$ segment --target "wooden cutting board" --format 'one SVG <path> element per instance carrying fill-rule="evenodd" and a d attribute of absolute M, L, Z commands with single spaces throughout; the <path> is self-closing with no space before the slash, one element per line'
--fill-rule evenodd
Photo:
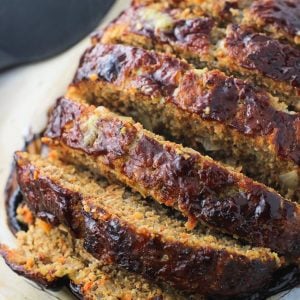
<path fill-rule="evenodd" d="M 10 167 L 14 151 L 19 149 L 23 146 L 24 138 L 31 129 L 34 132 L 38 132 L 43 129 L 46 123 L 46 116 L 47 110 L 59 96 L 63 95 L 74 74 L 78 64 L 80 57 L 84 50 L 89 44 L 89 38 L 87 37 L 71 49 L 56 57 L 42 62 L 21 67 L 0 74 L 0 241 L 13 246 L 15 245 L 15 239 L 8 229 L 6 223 L 6 219 L 4 209 L 4 190 L 6 181 L 10 171 Z M 0 300 L 12 299 L 16 300 L 27 299 L 33 300 L 38 299 L 74 299 L 67 289 L 57 292 L 42 289 L 33 283 L 13 273 L 0 258 Z M 122 9 L 126 8 L 129 4 L 131 0 L 118 0 L 102 23 L 101 27 L 118 15 Z M 280 299 L 293 300 L 300 299 L 300 289 L 295 289 Z M 278 299 L 281 297 L 277 296 L 271 299 Z"/>

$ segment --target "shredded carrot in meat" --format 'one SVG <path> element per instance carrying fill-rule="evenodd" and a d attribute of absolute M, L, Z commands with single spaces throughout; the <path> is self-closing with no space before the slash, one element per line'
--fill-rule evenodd
<path fill-rule="evenodd" d="M 92 285 L 93 287 L 93 282 L 89 281 L 90 282 L 85 283 L 83 287 L 83 291 L 86 292 L 91 289 Z"/>
<path fill-rule="evenodd" d="M 49 233 L 52 228 L 52 225 L 40 219 L 37 219 L 36 221 L 36 225 L 42 229 L 47 233 Z"/>

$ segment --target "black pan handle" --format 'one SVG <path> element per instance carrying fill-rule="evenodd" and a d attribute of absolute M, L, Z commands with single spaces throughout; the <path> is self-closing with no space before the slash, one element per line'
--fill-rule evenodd
<path fill-rule="evenodd" d="M 0 70 L 5 70 L 7 68 L 15 65 L 18 64 L 18 60 L 17 59 L 6 52 L 0 49 Z"/>
<path fill-rule="evenodd" d="M 24 0 L 0 0 L 0 72 L 5 69 L 16 66 L 20 64 L 33 62 L 48 58 L 60 53 L 75 44 L 94 30 L 116 0 L 27 0 L 25 5 Z"/>

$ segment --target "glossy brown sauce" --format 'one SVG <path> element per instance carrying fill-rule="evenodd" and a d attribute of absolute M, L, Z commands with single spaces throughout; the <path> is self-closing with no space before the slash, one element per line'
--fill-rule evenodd
<path fill-rule="evenodd" d="M 194 247 L 181 241 L 166 241 L 158 234 L 152 235 L 150 230 L 139 231 L 134 225 L 130 225 L 112 213 L 109 208 L 106 210 L 87 197 L 82 196 L 79 192 L 68 189 L 63 185 L 40 173 L 38 168 L 25 159 L 19 158 L 17 165 L 18 182 L 25 197 L 27 205 L 36 216 L 54 225 L 63 224 L 67 226 L 75 236 L 83 239 L 85 249 L 96 257 L 113 262 L 126 269 L 142 275 L 149 280 L 166 282 L 179 289 L 206 294 L 234 295 L 254 290 L 265 285 L 269 281 L 272 274 L 278 267 L 276 262 L 272 257 L 265 260 L 252 260 L 246 255 L 227 251 L 227 249 L 216 249 L 212 246 L 208 245 L 204 247 Z M 91 209 L 83 211 L 82 206 L 83 198 Z"/>
<path fill-rule="evenodd" d="M 178 207 L 181 212 L 193 220 L 203 221 L 208 224 L 231 234 L 235 234 L 257 246 L 266 246 L 281 254 L 299 257 L 300 251 L 299 243 L 300 233 L 298 229 L 300 225 L 299 210 L 296 204 L 286 200 L 275 192 L 246 178 L 239 179 L 237 175 L 211 161 L 202 158 L 198 153 L 186 155 L 176 152 L 174 145 L 162 144 L 156 139 L 137 129 L 133 124 L 127 121 L 120 121 L 117 116 L 99 117 L 95 123 L 97 136 L 91 144 L 86 144 L 82 126 L 87 114 L 90 119 L 94 112 L 89 105 L 81 105 L 82 115 L 75 119 L 67 126 L 63 126 L 55 132 L 47 130 L 44 135 L 54 137 L 68 147 L 82 151 L 89 155 L 101 157 L 102 161 L 118 174 L 125 175 L 130 181 L 132 185 L 147 191 L 147 195 L 154 197 L 158 202 L 162 202 L 169 206 Z M 66 111 L 63 106 L 70 107 L 70 100 L 64 98 L 59 101 L 50 118 L 50 124 L 48 128 L 52 128 L 51 123 L 59 124 L 70 117 L 58 115 L 55 110 Z M 112 137 L 112 142 L 108 141 L 107 136 Z M 78 110 L 76 102 L 74 110 Z M 121 178 L 117 176 L 117 180 L 125 180 Z M 72 114 L 71 110 L 65 113 Z"/>
<path fill-rule="evenodd" d="M 300 49 L 299 49 L 288 44 L 259 33 L 254 32 L 252 29 L 243 29 L 237 25 L 233 25 L 225 40 L 225 46 L 229 55 L 236 60 L 238 64 L 247 69 L 256 70 L 266 76 L 276 81 L 285 82 L 296 88 L 300 88 Z"/>
<path fill-rule="evenodd" d="M 187 74 L 185 79 L 181 83 L 179 94 L 173 100 L 179 107 L 188 111 L 199 114 L 203 119 L 223 122 L 242 133 L 251 136 L 272 136 L 269 143 L 273 143 L 279 156 L 288 158 L 300 165 L 300 114 L 289 114 L 285 112 L 274 109 L 270 103 L 270 96 L 262 91 L 241 80 L 231 77 L 227 77 L 218 71 L 211 71 L 206 75 L 205 89 L 195 87 L 200 85 L 198 77 L 194 73 Z M 206 111 L 209 107 L 209 112 Z"/>
<path fill-rule="evenodd" d="M 254 1 L 250 8 L 250 13 L 253 13 L 264 21 L 266 25 L 275 25 L 279 29 L 283 30 L 293 36 L 296 36 L 300 30 L 300 2 L 297 0 L 257 0 L 259 1 Z"/>
<path fill-rule="evenodd" d="M 91 74 L 97 74 L 101 81 L 111 83 L 129 95 L 133 93 L 140 97 L 159 98 L 164 97 L 166 101 L 177 105 L 179 109 L 198 114 L 202 119 L 222 122 L 243 134 L 251 136 L 268 136 L 268 143 L 274 145 L 274 149 L 281 158 L 292 160 L 295 164 L 300 165 L 300 115 L 277 110 L 271 105 L 270 95 L 239 79 L 226 76 L 218 70 L 209 71 L 199 77 L 185 62 L 169 56 L 128 46 L 116 45 L 97 45 L 88 50 L 82 58 L 80 66 L 74 80 L 75 84 L 88 79 Z M 234 43 L 235 51 L 243 52 L 242 48 L 237 49 Z M 139 73 L 139 69 L 146 70 Z M 239 53 L 234 56 L 238 58 Z"/>
<path fill-rule="evenodd" d="M 241 238 L 249 240 L 256 245 L 263 245 L 279 252 L 285 251 L 298 253 L 300 249 L 294 241 L 299 240 L 300 236 L 297 232 L 297 216 L 294 220 L 295 203 L 284 201 L 279 195 L 265 189 L 249 180 L 240 182 L 224 168 L 218 166 L 212 162 L 204 162 L 201 168 L 197 165 L 197 155 L 186 158 L 182 155 L 176 153 L 172 148 L 164 147 L 156 141 L 147 137 L 143 136 L 129 154 L 123 169 L 124 174 L 142 186 L 154 192 L 165 204 L 174 206 L 175 201 L 181 210 L 191 217 L 204 222 L 214 227 L 236 234 Z M 286 230 L 286 226 L 291 228 Z"/>
<path fill-rule="evenodd" d="M 261 292 L 258 292 L 252 295 L 243 296 L 237 299 L 249 299 L 253 300 L 260 299 L 264 299 L 279 292 L 292 288 L 300 284 L 300 273 L 299 269 L 293 266 L 290 266 L 275 272 L 271 284 L 267 287 L 263 288 Z M 16 210 L 17 206 L 21 204 L 24 200 L 15 180 L 16 176 L 14 175 L 15 171 L 13 167 L 10 178 L 14 178 L 8 181 L 6 192 L 6 206 L 11 209 L 7 210 L 8 214 L 9 223 L 14 225 L 10 228 L 15 232 L 21 230 L 27 230 L 23 226 L 16 218 Z M 67 283 L 64 278 L 58 285 L 65 284 L 70 285 L 72 292 L 76 292 L 76 296 L 80 298 L 80 287 L 76 286 L 71 283 Z M 39 153 L 41 148 L 37 145 L 38 146 L 31 147 L 31 152 L 34 153 L 34 152 Z M 185 168 L 179 167 L 179 173 L 188 171 Z M 219 296 L 216 298 L 211 296 L 210 299 L 227 299 Z M 215 182 L 216 186 L 221 186 L 221 183 Z M 72 114 L 72 111 L 69 110 L 69 113 Z M 235 298 L 230 297 L 231 300 Z M 55 128 L 59 131 L 58 127 Z M 66 196 L 65 192 L 63 196 Z"/>
<path fill-rule="evenodd" d="M 273 278 L 271 282 L 268 286 L 265 286 L 262 290 L 250 295 L 246 295 L 239 297 L 219 297 L 221 296 L 213 297 L 208 297 L 208 300 L 215 300 L 219 299 L 226 300 L 256 300 L 265 299 L 280 292 L 288 290 L 298 286 L 300 283 L 300 269 L 292 265 L 285 268 L 280 269 L 273 274 Z M 7 195 L 7 205 L 16 209 L 18 205 L 24 201 L 21 192 L 15 186 L 13 192 L 14 196 Z M 58 285 L 59 286 L 65 284 L 70 287 L 70 289 L 74 295 L 80 299 L 82 299 L 82 295 L 80 291 L 80 286 L 77 286 L 71 282 L 67 282 L 64 278 Z M 19 222 L 16 218 L 16 210 L 13 213 L 8 215 L 9 221 L 12 224 L 18 224 Z M 14 229 L 17 231 L 21 230 L 26 230 L 26 228 L 21 228 L 20 224 Z M 14 170 L 11 171 L 14 172 Z"/>
<path fill-rule="evenodd" d="M 251 289 L 253 285 L 261 285 L 263 280 L 268 273 L 272 263 L 249 262 L 247 257 L 231 255 L 225 250 L 218 250 L 208 247 L 200 249 L 194 249 L 179 243 L 161 242 L 160 237 L 151 238 L 149 234 L 137 234 L 134 230 L 129 227 L 122 225 L 118 219 L 109 218 L 105 221 L 98 222 L 90 216 L 86 215 L 86 229 L 85 248 L 96 257 L 103 256 L 103 253 L 112 259 L 120 266 L 128 270 L 141 274 L 146 278 L 150 280 L 165 282 L 171 284 L 179 289 L 206 294 L 220 293 L 220 295 L 229 294 L 235 294 L 247 289 Z M 246 281 L 246 275 L 241 280 L 239 275 L 252 273 L 252 278 Z M 248 272 L 251 268 L 252 272 Z M 231 276 L 231 280 L 227 279 Z M 235 282 L 234 286 L 231 282 Z M 233 275 L 232 270 L 235 270 Z"/>
<path fill-rule="evenodd" d="M 17 181 L 15 161 L 13 159 L 11 166 L 11 171 L 5 187 L 5 205 L 7 218 L 7 222 L 10 229 L 14 234 L 21 230 L 27 230 L 27 225 L 18 221 L 16 217 L 17 216 L 16 211 L 17 207 L 23 202 L 23 198 Z M 47 151 L 47 147 L 41 144 L 41 138 L 43 134 L 43 130 L 42 132 L 34 134 L 31 132 L 28 133 L 24 140 L 25 140 L 22 149 L 24 151 L 35 154 L 46 154 L 48 150 Z"/>
<path fill-rule="evenodd" d="M 209 17 L 201 17 L 189 19 L 179 19 L 174 17 L 174 12 L 176 15 L 176 10 L 167 10 L 162 12 L 170 19 L 170 26 L 156 30 L 154 22 L 157 20 L 153 19 L 153 24 L 144 19 L 143 18 L 145 8 L 132 8 L 126 11 L 116 23 L 129 22 L 131 27 L 130 31 L 145 36 L 158 43 L 170 43 L 175 45 L 177 44 L 184 48 L 191 49 L 199 53 L 206 53 L 211 45 L 211 34 L 214 24 L 214 20 Z"/>

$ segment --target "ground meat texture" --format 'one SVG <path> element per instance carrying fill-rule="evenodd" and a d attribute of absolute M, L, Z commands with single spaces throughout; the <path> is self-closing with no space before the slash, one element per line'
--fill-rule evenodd
<path fill-rule="evenodd" d="M 173 143 L 167 142 L 145 130 L 140 125 L 113 114 L 107 110 L 95 108 L 82 104 L 83 114 L 61 129 L 61 135 L 46 131 L 46 135 L 56 137 L 52 140 L 46 139 L 45 141 L 58 147 L 63 158 L 92 169 L 98 173 L 114 177 L 118 180 L 129 185 L 145 196 L 151 196 L 157 201 L 177 209 L 190 218 L 191 223 L 197 220 L 251 242 L 253 245 L 269 247 L 273 250 L 286 255 L 298 256 L 300 250 L 298 246 L 300 235 L 297 228 L 300 221 L 298 205 L 285 199 L 275 192 L 263 185 L 257 184 L 241 174 L 227 168 L 196 152 Z M 106 149 L 100 152 L 95 148 L 98 140 L 107 134 L 99 125 L 102 119 L 111 123 L 109 136 L 117 136 L 121 133 L 117 143 L 105 145 Z M 90 144 L 85 143 L 85 124 L 96 117 L 94 130 L 97 134 Z M 134 127 L 136 131 L 135 139 L 129 140 L 124 137 L 132 133 L 112 125 L 122 120 L 124 128 Z M 124 147 L 125 151 L 116 157 L 111 156 L 124 140 L 129 141 Z M 57 103 L 58 107 L 71 100 L 64 98 Z M 55 117 L 50 119 L 48 128 L 52 128 L 51 122 L 60 123 Z M 57 116 L 54 111 L 53 116 Z"/>

